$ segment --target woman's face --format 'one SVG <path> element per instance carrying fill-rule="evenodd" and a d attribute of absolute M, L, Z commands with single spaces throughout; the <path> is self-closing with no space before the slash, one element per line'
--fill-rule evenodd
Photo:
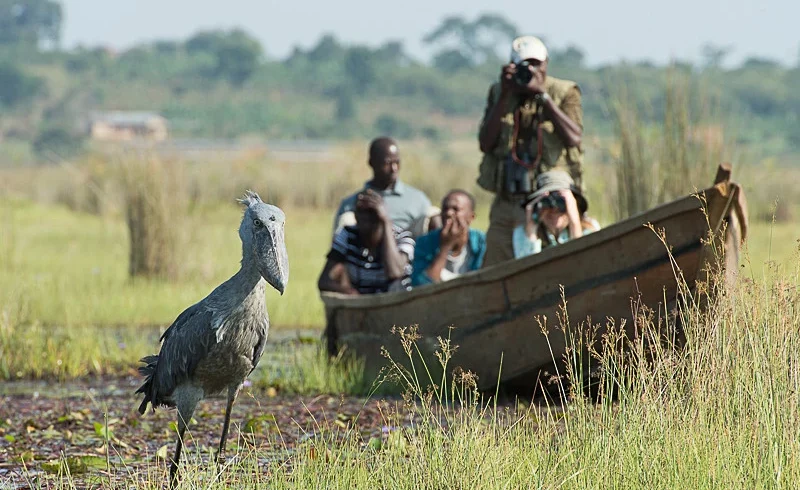
<path fill-rule="evenodd" d="M 557 208 L 552 208 L 548 207 L 541 210 L 539 217 L 540 222 L 543 223 L 550 232 L 555 234 L 566 228 L 569 224 L 569 218 L 567 213 L 559 211 Z"/>

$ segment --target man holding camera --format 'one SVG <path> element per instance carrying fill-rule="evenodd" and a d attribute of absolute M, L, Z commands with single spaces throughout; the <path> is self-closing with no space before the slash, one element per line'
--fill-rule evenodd
<path fill-rule="evenodd" d="M 581 146 L 583 114 L 580 89 L 575 82 L 547 76 L 549 60 L 546 47 L 539 38 L 523 35 L 512 42 L 511 62 L 503 67 L 499 81 L 491 86 L 479 132 L 480 148 L 483 154 L 477 181 L 481 187 L 495 194 L 490 213 L 490 222 L 486 237 L 487 245 L 484 267 L 514 258 L 512 235 L 515 227 L 525 222 L 524 209 L 521 205 L 525 197 L 531 193 L 537 176 L 549 170 L 560 169 L 569 173 L 579 191 L 583 191 L 582 174 L 583 151 Z"/>
<path fill-rule="evenodd" d="M 336 233 L 327 256 L 327 260 L 318 280 L 318 290 L 354 295 L 402 291 L 411 289 L 411 264 L 414 258 L 415 244 L 410 231 L 402 229 L 393 223 L 383 197 L 373 189 L 367 189 L 356 194 L 356 202 L 354 212 L 355 224 L 345 226 Z"/>

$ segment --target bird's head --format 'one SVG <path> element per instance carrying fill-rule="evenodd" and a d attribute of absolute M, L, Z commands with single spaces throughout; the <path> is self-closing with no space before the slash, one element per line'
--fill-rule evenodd
<path fill-rule="evenodd" d="M 289 277 L 288 257 L 284 237 L 285 214 L 280 208 L 263 202 L 257 193 L 248 190 L 244 198 L 237 201 L 246 206 L 239 230 L 239 235 L 242 241 L 243 249 L 243 264 L 249 261 L 258 271 L 262 277 L 282 295 L 287 285 Z"/>

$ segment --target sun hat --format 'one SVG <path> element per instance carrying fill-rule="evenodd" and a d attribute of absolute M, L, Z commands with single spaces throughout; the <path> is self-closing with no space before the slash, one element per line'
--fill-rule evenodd
<path fill-rule="evenodd" d="M 536 180 L 536 190 L 525 198 L 521 206 L 524 208 L 532 201 L 551 192 L 561 190 L 571 190 L 577 202 L 579 214 L 583 214 L 588 208 L 588 202 L 577 187 L 575 186 L 574 181 L 568 173 L 562 170 L 550 170 L 539 174 Z"/>
<path fill-rule="evenodd" d="M 548 53 L 547 49 L 543 42 L 538 38 L 534 36 L 520 36 L 513 40 L 511 54 L 511 61 L 517 64 L 526 59 L 535 59 L 540 61 L 544 61 L 547 59 Z"/>

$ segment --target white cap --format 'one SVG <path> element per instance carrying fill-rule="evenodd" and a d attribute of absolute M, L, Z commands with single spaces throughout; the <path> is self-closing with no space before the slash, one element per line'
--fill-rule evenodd
<path fill-rule="evenodd" d="M 512 42 L 511 61 L 515 63 L 518 63 L 526 59 L 535 59 L 540 61 L 544 61 L 548 58 L 547 49 L 544 44 L 539 38 L 532 36 L 522 36 L 517 38 Z"/>

